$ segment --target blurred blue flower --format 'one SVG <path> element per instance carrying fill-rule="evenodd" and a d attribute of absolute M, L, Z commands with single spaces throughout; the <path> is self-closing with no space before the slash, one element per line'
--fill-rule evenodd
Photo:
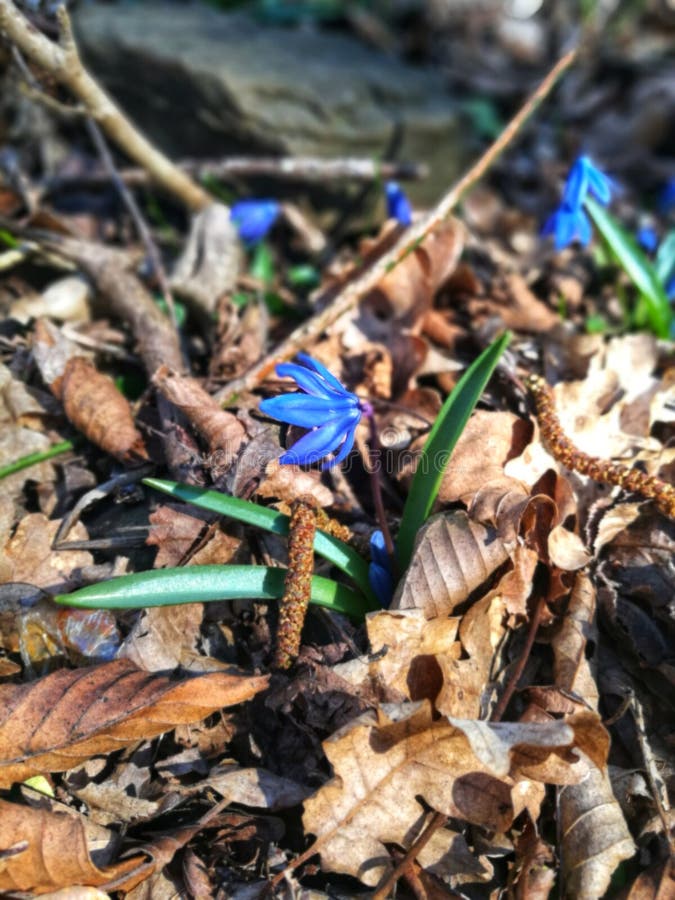
<path fill-rule="evenodd" d="M 412 220 L 412 212 L 410 203 L 405 193 L 398 183 L 394 181 L 388 181 L 385 185 L 385 190 L 388 218 L 396 219 L 402 225 L 407 226 L 411 224 Z"/>
<path fill-rule="evenodd" d="M 280 421 L 310 429 L 309 433 L 305 435 L 280 457 L 279 462 L 283 464 L 308 464 L 316 462 L 332 453 L 337 454 L 323 465 L 324 469 L 330 468 L 344 460 L 353 447 L 356 429 L 361 419 L 362 414 L 371 412 L 369 404 L 347 390 L 322 364 L 305 354 L 299 354 L 298 359 L 301 364 L 283 363 L 276 366 L 276 374 L 281 377 L 292 377 L 301 391 L 264 400 L 259 405 L 261 412 Z"/>
<path fill-rule="evenodd" d="M 388 608 L 392 600 L 393 588 L 393 580 L 391 570 L 391 563 L 386 549 L 383 531 L 378 529 L 372 533 L 370 540 L 371 562 L 369 566 L 369 581 L 372 589 L 383 608 Z"/>
<path fill-rule="evenodd" d="M 636 238 L 639 246 L 649 254 L 653 253 L 656 251 L 659 241 L 658 235 L 653 227 L 649 226 L 641 226 L 636 233 Z"/>
<path fill-rule="evenodd" d="M 231 207 L 230 218 L 237 228 L 240 237 L 245 243 L 250 245 L 258 243 L 265 237 L 279 216 L 280 207 L 277 201 L 249 199 L 237 202 Z"/>
<path fill-rule="evenodd" d="M 580 155 L 574 163 L 566 181 L 560 206 L 547 221 L 542 230 L 542 235 L 553 235 L 555 250 L 561 250 L 577 238 L 585 247 L 590 241 L 592 232 L 590 220 L 583 206 L 589 194 L 604 206 L 609 204 L 616 183 L 596 167 L 588 156 Z"/>

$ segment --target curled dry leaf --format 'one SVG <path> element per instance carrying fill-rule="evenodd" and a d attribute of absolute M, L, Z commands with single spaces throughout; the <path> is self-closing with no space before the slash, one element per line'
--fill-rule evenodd
<path fill-rule="evenodd" d="M 565 887 L 565 895 L 576 900 L 594 900 L 605 895 L 616 867 L 623 861 L 632 857 L 636 849 L 618 802 L 614 796 L 606 768 L 601 769 L 591 764 L 586 778 L 582 783 L 561 788 L 559 800 L 559 817 L 562 840 L 562 871 Z"/>
<path fill-rule="evenodd" d="M 527 804 L 527 780 L 522 767 L 546 774 L 546 760 L 555 756 L 554 774 L 566 774 L 572 782 L 584 777 L 589 767 L 568 762 L 568 751 L 577 745 L 574 725 L 556 721 L 528 727 L 519 723 L 499 724 L 461 720 L 434 720 L 429 702 L 381 708 L 378 715 L 367 713 L 324 742 L 324 750 L 335 771 L 335 777 L 305 802 L 304 824 L 307 831 L 317 835 L 312 849 L 320 853 L 324 869 L 348 873 L 373 886 L 392 869 L 385 844 L 396 843 L 406 847 L 424 813 L 418 797 L 440 812 L 493 830 L 504 831 Z"/>
<path fill-rule="evenodd" d="M 196 379 L 184 376 L 172 371 L 167 366 L 161 366 L 153 377 L 153 383 L 169 401 L 178 407 L 208 444 L 209 450 L 213 457 L 208 463 L 212 466 L 217 466 L 220 471 L 228 469 L 236 457 L 246 434 L 244 426 L 234 414 L 220 408 L 217 402 L 204 390 Z"/>
<path fill-rule="evenodd" d="M 257 487 L 256 495 L 263 498 L 275 498 L 290 505 L 296 500 L 302 498 L 313 498 L 319 508 L 327 508 L 333 505 L 334 499 L 332 491 L 320 482 L 321 473 L 317 471 L 303 471 L 296 466 L 281 466 L 276 458 L 267 464 L 264 478 Z"/>
<path fill-rule="evenodd" d="M 591 709 L 598 710 L 599 694 L 587 654 L 587 643 L 597 644 L 597 627 L 595 619 L 596 605 L 595 588 L 587 575 L 579 573 L 576 577 L 566 613 L 552 643 L 555 683 L 558 688 L 582 698 Z"/>
<path fill-rule="evenodd" d="M 93 863 L 88 844 L 84 819 L 72 811 L 67 812 L 55 812 L 23 806 L 0 799 L 0 846 L 4 850 L 0 868 L 0 892 L 29 892 L 40 895 L 51 891 L 76 885 L 98 886 L 123 876 L 138 866 L 139 857 L 124 860 L 117 864 L 100 868 Z"/>
<path fill-rule="evenodd" d="M 392 603 L 392 609 L 422 609 L 428 618 L 451 614 L 458 605 L 466 600 L 473 591 L 486 581 L 493 572 L 508 559 L 509 553 L 495 531 L 473 521 L 462 510 L 433 517 L 422 529 L 418 537 L 412 562 L 400 584 Z"/>
<path fill-rule="evenodd" d="M 66 770 L 94 755 L 120 749 L 141 739 L 148 739 L 182 724 L 199 721 L 214 711 L 249 699 L 266 686 L 268 678 L 227 672 L 185 677 L 179 680 L 162 675 L 148 674 L 127 660 L 117 660 L 100 666 L 73 670 L 61 670 L 30 684 L 0 686 L 0 785 L 8 786 L 37 773 Z"/>

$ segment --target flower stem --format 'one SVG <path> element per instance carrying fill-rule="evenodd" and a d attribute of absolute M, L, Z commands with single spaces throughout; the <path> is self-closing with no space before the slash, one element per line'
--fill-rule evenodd
<path fill-rule="evenodd" d="M 372 408 L 369 404 L 364 412 L 368 419 L 370 428 L 370 458 L 367 463 L 371 482 L 371 487 L 376 516 L 383 534 L 386 549 L 391 561 L 393 573 L 395 564 L 395 546 L 389 528 L 384 507 L 379 473 L 381 457 L 381 447 L 374 415 Z"/>

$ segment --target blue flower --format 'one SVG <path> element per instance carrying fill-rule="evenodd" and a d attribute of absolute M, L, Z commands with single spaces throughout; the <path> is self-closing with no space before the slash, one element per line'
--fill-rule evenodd
<path fill-rule="evenodd" d="M 237 202 L 231 207 L 230 218 L 237 228 L 240 238 L 247 244 L 256 244 L 265 237 L 279 216 L 280 206 L 275 200 L 260 200 L 250 199 Z"/>
<path fill-rule="evenodd" d="M 382 530 L 378 529 L 372 533 L 370 540 L 371 562 L 369 566 L 369 581 L 374 593 L 384 608 L 388 608 L 392 600 L 393 588 L 393 581 L 390 560 L 386 548 Z"/>
<path fill-rule="evenodd" d="M 561 250 L 577 239 L 585 246 L 590 242 L 592 232 L 590 220 L 583 206 L 589 194 L 603 205 L 608 205 L 611 200 L 612 190 L 616 187 L 613 181 L 596 167 L 588 156 L 580 155 L 574 163 L 566 181 L 560 206 L 547 221 L 542 230 L 543 235 L 554 235 L 554 245 L 556 250 Z"/>
<path fill-rule="evenodd" d="M 666 183 L 659 196 L 658 204 L 660 211 L 664 214 L 668 214 L 675 205 L 675 178 L 670 178 Z"/>
<path fill-rule="evenodd" d="M 322 467 L 327 469 L 343 461 L 353 447 L 356 429 L 364 413 L 369 414 L 370 405 L 348 390 L 320 363 L 305 354 L 299 354 L 298 359 L 302 365 L 291 363 L 283 363 L 276 366 L 276 374 L 281 377 L 292 377 L 301 391 L 264 400 L 260 404 L 260 411 L 280 421 L 310 429 L 294 446 L 280 457 L 279 462 L 283 464 L 308 464 L 316 462 L 332 453 L 337 454 Z"/>
<path fill-rule="evenodd" d="M 412 220 L 412 212 L 410 203 L 405 193 L 398 183 L 394 181 L 388 181 L 385 186 L 385 191 L 387 207 L 387 214 L 388 218 L 394 218 L 402 225 L 407 226 L 411 224 Z"/>
<path fill-rule="evenodd" d="M 643 226 L 638 229 L 636 236 L 637 241 L 641 248 L 649 254 L 653 254 L 656 250 L 659 242 L 659 239 L 657 234 L 653 227 L 649 226 Z"/>

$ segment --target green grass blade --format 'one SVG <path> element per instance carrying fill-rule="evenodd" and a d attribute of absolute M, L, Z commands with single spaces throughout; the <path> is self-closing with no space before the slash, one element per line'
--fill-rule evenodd
<path fill-rule="evenodd" d="M 289 516 L 248 501 L 226 495 L 214 490 L 208 490 L 155 478 L 145 478 L 143 483 L 180 500 L 274 533 L 284 535 L 288 533 Z M 367 609 L 372 610 L 381 608 L 370 587 L 368 575 L 368 564 L 354 549 L 339 539 L 317 530 L 314 539 L 314 550 L 350 577 L 365 596 Z"/>
<path fill-rule="evenodd" d="M 0 467 L 0 480 L 6 477 L 24 469 L 53 458 L 66 452 L 72 449 L 74 445 L 72 441 L 67 440 L 56 444 L 46 450 L 27 455 L 15 461 L 4 466 Z"/>
<path fill-rule="evenodd" d="M 492 344 L 471 364 L 445 402 L 428 437 L 419 459 L 404 509 L 397 541 L 397 555 L 401 572 L 409 565 L 417 532 L 429 516 L 440 487 L 443 475 L 453 449 L 490 378 L 501 356 L 511 339 L 511 333 L 507 332 Z"/>
<path fill-rule="evenodd" d="M 62 605 L 90 609 L 131 609 L 173 605 L 182 603 L 242 599 L 279 599 L 283 596 L 285 569 L 276 567 L 236 565 L 224 566 L 207 565 L 153 570 L 119 577 L 82 588 L 71 593 L 54 597 L 55 602 Z M 363 618 L 365 610 L 362 597 L 346 586 L 319 576 L 313 576 L 311 590 L 311 602 L 358 619 Z"/>
<path fill-rule="evenodd" d="M 586 198 L 585 204 L 597 229 L 618 262 L 627 274 L 637 289 L 644 302 L 647 321 L 652 332 L 662 338 L 668 338 L 673 320 L 673 313 L 663 286 L 650 262 L 633 239 L 614 219 L 603 206 L 590 198 Z"/>

